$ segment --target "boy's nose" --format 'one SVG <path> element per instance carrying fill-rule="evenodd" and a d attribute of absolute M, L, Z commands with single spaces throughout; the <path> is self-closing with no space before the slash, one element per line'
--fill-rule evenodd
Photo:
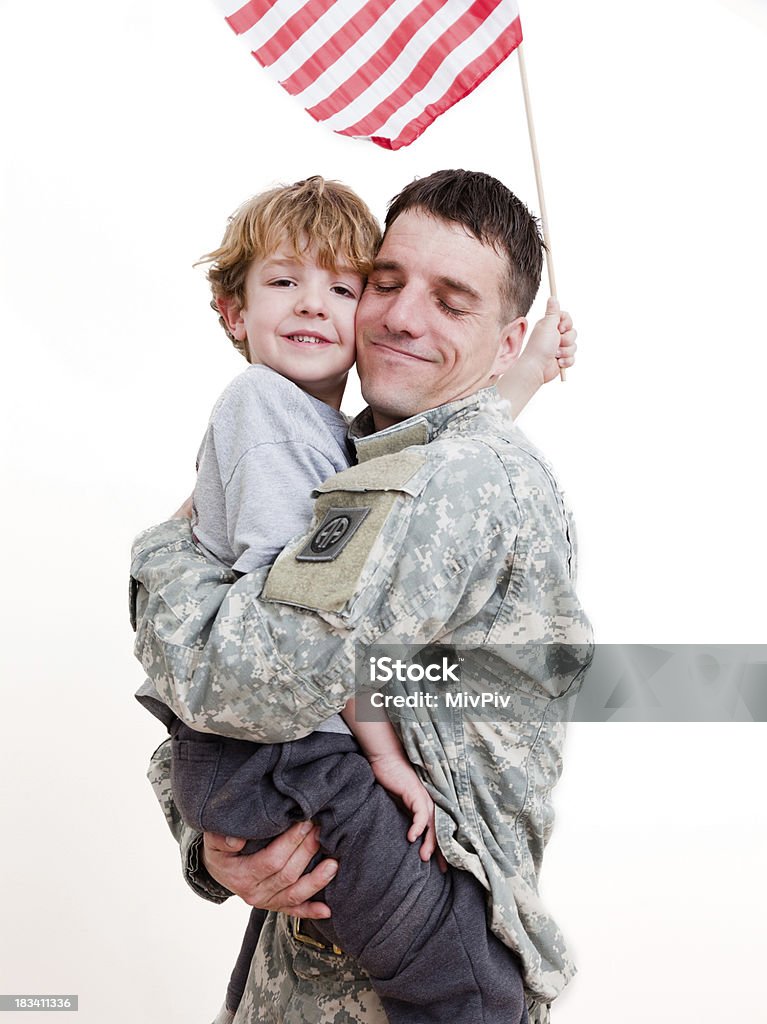
<path fill-rule="evenodd" d="M 298 315 L 325 318 L 327 315 L 327 309 L 320 294 L 316 292 L 303 290 L 301 294 L 297 296 L 295 309 Z"/>

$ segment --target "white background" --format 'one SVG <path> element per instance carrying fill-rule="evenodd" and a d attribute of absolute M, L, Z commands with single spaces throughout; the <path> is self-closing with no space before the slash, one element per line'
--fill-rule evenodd
<path fill-rule="evenodd" d="M 383 215 L 386 198 L 412 177 L 447 165 L 495 172 L 536 208 L 515 57 L 410 148 L 395 154 L 328 134 L 264 75 L 206 0 L 133 0 L 125 4 L 0 1 L 0 80 L 4 105 L 2 141 L 3 536 L 2 799 L 0 992 L 79 993 L 83 1023 L 207 1024 L 219 1003 L 246 914 L 242 904 L 216 908 L 192 897 L 180 880 L 174 848 L 142 773 L 162 730 L 131 699 L 140 679 L 126 618 L 127 556 L 132 534 L 172 512 L 191 488 L 196 449 L 213 399 L 243 365 L 207 309 L 207 286 L 191 262 L 217 244 L 227 215 L 243 198 L 271 184 L 318 173 L 347 180 Z M 766 6 L 763 0 L 648 0 L 637 6 L 606 0 L 538 0 L 522 12 L 561 299 L 575 313 L 582 347 L 567 385 L 551 384 L 524 415 L 523 425 L 556 464 L 578 517 L 582 546 L 581 594 L 602 642 L 755 643 L 764 640 L 764 314 Z M 543 890 L 573 945 L 582 972 L 557 1005 L 556 1024 L 763 1021 L 767 842 L 764 725 L 574 726 L 557 801 L 559 821 L 544 867 Z"/>

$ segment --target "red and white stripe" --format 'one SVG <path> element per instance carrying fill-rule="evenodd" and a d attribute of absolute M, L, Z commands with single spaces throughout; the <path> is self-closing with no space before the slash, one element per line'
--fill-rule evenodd
<path fill-rule="evenodd" d="M 234 0 L 216 0 L 232 29 L 242 38 L 256 58 L 316 119 L 342 135 L 369 139 L 386 148 L 397 149 L 415 140 L 434 119 L 473 90 L 514 50 L 523 39 L 516 0 L 336 0 L 251 0 L 233 11 Z"/>

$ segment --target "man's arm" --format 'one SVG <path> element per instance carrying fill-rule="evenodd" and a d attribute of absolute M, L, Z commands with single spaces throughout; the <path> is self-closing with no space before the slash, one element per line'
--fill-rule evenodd
<path fill-rule="evenodd" d="M 494 453 L 478 442 L 451 442 L 451 461 L 434 470 L 417 448 L 375 459 L 346 471 L 320 486 L 313 530 L 280 555 L 265 584 L 263 571 L 233 581 L 230 573 L 207 562 L 194 547 L 187 523 L 173 520 L 145 532 L 137 541 L 132 571 L 138 590 L 136 604 L 136 652 L 165 702 L 192 728 L 262 742 L 277 742 L 306 735 L 345 704 L 355 691 L 355 655 L 374 643 L 427 644 L 471 618 L 486 602 L 509 561 L 515 530 L 512 501 L 500 500 L 504 518 L 498 519 L 499 496 L 509 493 L 508 476 Z M 321 548 L 341 520 L 356 524 L 321 562 L 313 557 L 312 546 Z"/>
<path fill-rule="evenodd" d="M 179 845 L 185 879 L 196 894 L 212 902 L 220 903 L 232 895 L 232 891 L 218 884 L 202 867 L 200 859 L 202 836 L 184 823 L 173 798 L 170 773 L 171 763 L 171 740 L 165 740 L 154 752 L 150 760 L 147 776 L 162 810 L 172 835 Z"/>
<path fill-rule="evenodd" d="M 188 521 L 175 519 L 144 532 L 136 541 L 132 566 L 134 620 L 136 628 L 135 652 L 155 686 L 160 699 L 183 721 L 195 729 L 258 742 L 280 742 L 305 736 L 347 702 L 343 695 L 337 703 L 319 687 L 303 679 L 295 681 L 295 697 L 291 693 L 291 672 L 275 648 L 259 610 L 258 599 L 267 569 L 258 570 L 239 579 L 230 570 L 212 563 L 195 546 Z"/>

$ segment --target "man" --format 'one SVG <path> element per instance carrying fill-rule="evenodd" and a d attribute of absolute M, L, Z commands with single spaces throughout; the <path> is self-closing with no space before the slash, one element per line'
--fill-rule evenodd
<path fill-rule="evenodd" d="M 472 691 L 494 679 L 509 701 L 510 715 L 501 722 L 486 721 L 459 708 L 448 716 L 413 715 L 394 720 L 410 759 L 421 768 L 438 806 L 436 824 L 439 847 L 452 868 L 471 873 L 489 893 L 489 927 L 521 957 L 533 1021 L 546 1020 L 546 1008 L 574 971 L 562 937 L 537 895 L 537 876 L 551 825 L 550 792 L 560 770 L 563 704 L 577 687 L 589 654 L 590 630 L 574 592 L 574 553 L 569 519 L 548 467 L 505 415 L 491 384 L 517 360 L 526 329 L 525 317 L 539 285 L 543 252 L 536 224 L 521 203 L 498 182 L 484 174 L 444 171 L 411 184 L 391 204 L 383 243 L 357 313 L 358 369 L 369 408 L 352 425 L 358 465 L 321 484 L 311 533 L 285 549 L 270 571 L 240 578 L 200 558 L 183 523 L 164 524 L 139 537 L 132 569 L 137 588 L 137 652 L 161 697 L 184 722 L 197 729 L 268 743 L 303 736 L 345 704 L 355 689 L 355 658 L 374 645 L 446 645 L 463 650 L 461 687 Z M 382 1014 L 355 963 L 324 944 L 290 935 L 284 917 L 268 918 L 236 1022 L 340 1024 L 345 1021 L 383 1022 Z M 201 870 L 199 838 L 183 833 L 167 808 L 182 842 L 190 882 L 209 899 L 228 896 L 211 875 L 264 906 L 287 905 L 251 892 L 217 841 L 208 841 Z M 256 854 L 255 885 L 273 889 Z M 386 687 L 392 697 L 411 695 L 402 680 Z M 156 762 L 159 788 L 165 784 L 163 751 Z M 306 836 L 297 861 L 314 851 Z M 282 851 L 302 837 L 282 838 Z M 312 895 L 306 885 L 293 895 Z"/>

